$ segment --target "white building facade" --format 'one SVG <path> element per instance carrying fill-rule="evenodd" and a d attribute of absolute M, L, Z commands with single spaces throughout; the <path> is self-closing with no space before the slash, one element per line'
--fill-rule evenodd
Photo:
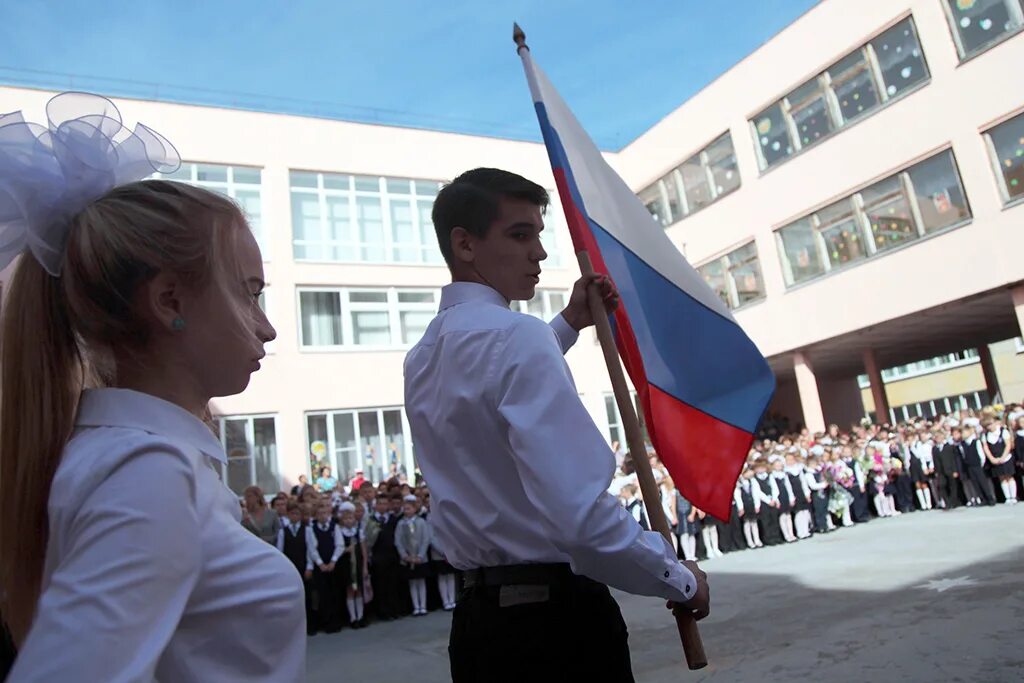
<path fill-rule="evenodd" d="M 963 369 L 970 348 L 974 375 L 925 399 L 933 413 L 973 391 L 980 399 L 1024 392 L 1017 347 L 994 356 L 989 344 L 1019 337 L 1024 306 L 1024 90 L 1019 74 L 1024 58 L 1022 0 L 825 0 L 622 150 L 606 154 L 681 250 L 734 310 L 738 321 L 768 357 L 780 381 L 772 413 L 817 429 L 872 413 L 904 418 L 889 406 L 884 382 L 907 379 L 897 368 L 913 363 L 938 371 Z M 430 221 L 431 203 L 442 184 L 469 168 L 497 165 L 554 188 L 545 150 L 536 143 L 282 115 L 135 100 L 122 107 L 129 117 L 149 124 L 174 142 L 187 163 L 172 177 L 227 193 L 246 210 L 264 254 L 269 285 L 263 303 L 279 335 L 245 393 L 213 402 L 229 458 L 228 482 L 236 491 L 253 482 L 272 492 L 311 472 L 311 459 L 331 464 L 342 479 L 361 468 L 375 481 L 396 470 L 413 471 L 415 453 L 402 405 L 402 360 L 436 311 L 440 289 L 448 280 Z M 522 310 L 548 319 L 561 309 L 578 271 L 557 202 L 548 215 L 544 241 L 549 253 L 536 300 L 519 304 Z M 619 424 L 598 347 L 588 332 L 568 355 L 581 397 L 610 441 L 619 440 Z M 50 92 L 2 86 L 0 111 L 41 112 Z"/>

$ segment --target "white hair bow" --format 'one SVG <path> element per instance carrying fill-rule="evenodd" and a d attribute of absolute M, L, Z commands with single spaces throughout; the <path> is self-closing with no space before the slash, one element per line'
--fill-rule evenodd
<path fill-rule="evenodd" d="M 0 114 L 0 271 L 26 249 L 52 276 L 59 276 L 71 218 L 93 201 L 118 185 L 142 179 L 156 172 L 172 172 L 180 166 L 180 156 L 172 144 L 156 132 L 139 123 L 132 132 L 124 126 L 118 109 L 108 98 L 87 93 L 67 92 L 52 97 L 46 105 L 47 126 L 25 121 L 21 112 Z"/>

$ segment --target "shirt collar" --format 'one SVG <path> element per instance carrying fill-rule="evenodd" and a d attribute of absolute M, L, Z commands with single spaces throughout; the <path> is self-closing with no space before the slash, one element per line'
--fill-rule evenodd
<path fill-rule="evenodd" d="M 177 442 L 183 441 L 208 456 L 226 465 L 227 459 L 221 442 L 204 423 L 195 416 L 178 406 L 151 395 L 127 389 L 104 388 L 84 390 L 79 403 L 76 425 L 80 427 L 118 427 L 141 430 L 151 434 L 163 436 Z"/>
<path fill-rule="evenodd" d="M 443 310 L 459 304 L 472 301 L 497 305 L 509 309 L 509 302 L 496 290 L 486 285 L 470 282 L 454 282 L 442 288 L 441 293 L 441 299 L 439 309 Z"/>

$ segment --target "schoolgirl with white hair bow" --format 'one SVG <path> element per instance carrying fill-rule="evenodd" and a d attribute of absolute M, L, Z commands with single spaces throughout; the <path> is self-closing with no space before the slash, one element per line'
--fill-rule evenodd
<path fill-rule="evenodd" d="M 238 500 L 221 480 L 214 466 L 227 463 L 222 445 L 205 423 L 210 398 L 242 392 L 276 332 L 256 303 L 265 281 L 260 251 L 238 206 L 219 195 L 183 184 L 141 178 L 177 168 L 180 159 L 171 144 L 145 126 L 126 129 L 114 104 L 102 97 L 67 92 L 48 102 L 46 126 L 29 123 L 19 114 L 0 116 L 0 270 L 20 255 L 6 290 L 0 339 L 0 610 L 21 650 L 8 681 L 299 681 L 304 675 L 305 638 L 302 581 L 286 558 L 241 526 Z"/>

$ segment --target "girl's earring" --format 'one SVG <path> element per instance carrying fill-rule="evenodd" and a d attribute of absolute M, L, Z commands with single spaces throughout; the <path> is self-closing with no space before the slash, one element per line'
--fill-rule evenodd
<path fill-rule="evenodd" d="M 177 332 L 184 330 L 186 325 L 184 320 L 179 317 L 172 320 L 172 329 Z"/>

